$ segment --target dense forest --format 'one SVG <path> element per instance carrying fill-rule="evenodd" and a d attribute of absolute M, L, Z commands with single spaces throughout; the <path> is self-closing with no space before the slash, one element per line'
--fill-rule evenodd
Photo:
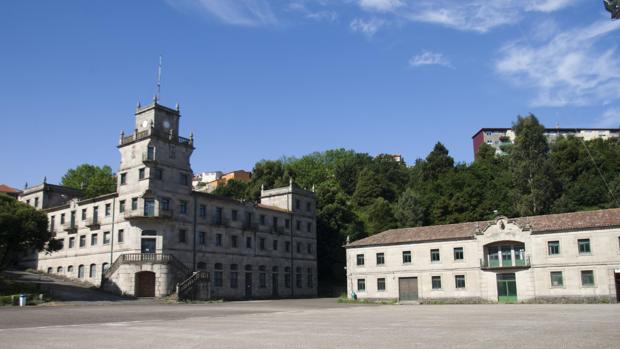
<path fill-rule="evenodd" d="M 277 160 L 263 160 L 254 165 L 252 182 L 246 183 L 231 181 L 216 190 L 216 194 L 247 200 L 258 200 L 261 184 L 268 188 L 288 185 L 289 178 L 293 178 L 296 185 L 303 188 L 315 187 L 317 198 L 317 217 L 319 278 L 321 286 L 332 285 L 344 285 L 344 250 L 342 246 L 348 238 L 355 240 L 392 228 L 442 224 L 491 219 L 497 214 L 511 217 L 615 207 L 619 207 L 617 195 L 620 195 L 620 139 L 583 141 L 570 135 L 548 145 L 543 127 L 534 115 L 517 118 L 513 126 L 516 136 L 515 143 L 503 149 L 507 155 L 496 155 L 493 148 L 485 144 L 480 147 L 477 158 L 472 164 L 456 163 L 442 143 L 437 143 L 425 159 L 418 159 L 409 166 L 388 156 L 372 156 L 350 150 L 338 149 L 314 153 L 298 158 L 284 158 Z"/>

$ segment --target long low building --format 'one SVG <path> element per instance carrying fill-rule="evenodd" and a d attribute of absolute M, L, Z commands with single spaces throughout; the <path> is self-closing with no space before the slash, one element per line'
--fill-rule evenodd
<path fill-rule="evenodd" d="M 492 221 L 487 221 L 389 230 L 346 245 L 348 296 L 371 300 L 392 299 L 401 301 L 442 302 L 620 302 L 620 208 L 593 211 L 527 217 L 512 219 L 501 216 Z"/>

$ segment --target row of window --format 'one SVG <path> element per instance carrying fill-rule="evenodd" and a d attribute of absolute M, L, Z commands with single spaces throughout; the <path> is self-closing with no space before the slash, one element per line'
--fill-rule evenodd
<path fill-rule="evenodd" d="M 581 283 L 582 287 L 594 287 L 595 285 L 594 270 L 581 270 L 580 273 Z M 551 287 L 558 288 L 564 287 L 564 279 L 562 271 L 550 271 L 550 281 Z"/>
<path fill-rule="evenodd" d="M 215 263 L 214 270 L 213 287 L 224 287 L 224 267 L 222 263 Z M 230 288 L 239 288 L 239 266 L 236 264 L 231 264 L 229 267 L 228 279 Z M 267 288 L 267 267 L 263 265 L 258 267 L 259 274 L 258 283 L 259 288 Z M 302 267 L 295 267 L 295 284 L 296 288 L 303 288 L 303 280 Z M 246 287 L 251 286 L 252 278 L 251 274 L 253 270 L 252 265 L 247 264 L 244 268 Z M 314 288 L 313 269 L 309 267 L 306 270 L 306 288 Z M 284 267 L 284 288 L 291 288 L 291 267 Z M 272 266 L 271 273 L 272 287 L 277 287 L 279 276 L 279 266 Z M 206 264 L 201 262 L 196 266 L 200 269 L 206 269 Z"/>
<path fill-rule="evenodd" d="M 91 233 L 90 236 L 90 247 L 98 245 L 99 233 Z M 87 235 L 80 235 L 78 242 L 80 248 L 87 247 Z M 110 232 L 103 232 L 103 237 L 102 244 L 106 245 L 110 244 L 111 234 Z M 120 228 L 117 232 L 117 243 L 124 243 L 124 230 Z M 70 249 L 75 247 L 76 237 L 72 236 L 68 238 L 68 248 Z M 58 239 L 62 250 L 65 245 L 65 239 Z"/>
<path fill-rule="evenodd" d="M 587 255 L 591 254 L 591 246 L 590 239 L 584 238 L 586 239 L 578 239 L 577 242 L 578 249 L 578 253 L 583 255 L 583 254 Z M 548 255 L 552 256 L 556 255 L 560 255 L 561 251 L 560 246 L 560 242 L 557 240 L 553 241 L 547 241 L 548 251 Z M 620 244 L 620 236 L 619 238 L 619 246 Z"/>
<path fill-rule="evenodd" d="M 178 182 L 180 185 L 187 186 L 191 185 L 190 178 L 189 174 L 183 172 L 179 172 Z M 156 180 L 163 180 L 163 169 L 159 168 L 152 168 L 152 178 Z M 138 169 L 138 180 L 142 180 L 146 179 L 146 167 Z M 122 172 L 124 173 L 120 173 L 120 177 L 119 182 L 120 185 L 127 185 L 127 172 Z M 153 160 L 152 158 L 148 160 Z"/>
<path fill-rule="evenodd" d="M 74 266 L 72 265 L 67 266 L 66 273 L 63 266 L 58 266 L 56 269 L 56 274 L 62 275 L 66 275 L 73 278 L 74 272 Z M 92 279 L 97 278 L 97 265 L 93 263 L 90 266 L 88 270 L 88 277 Z M 86 278 L 85 270 L 85 265 L 79 265 L 77 269 L 77 276 L 80 280 Z M 101 265 L 101 271 L 103 275 L 106 272 L 109 266 L 108 262 Z M 54 267 L 47 267 L 47 273 L 50 274 L 54 273 Z"/>
<path fill-rule="evenodd" d="M 454 275 L 454 284 L 456 289 L 465 289 L 466 285 L 465 280 L 465 275 Z M 431 276 L 431 289 L 438 290 L 442 289 L 442 276 Z M 377 278 L 376 291 L 386 291 L 386 283 L 385 278 Z M 366 291 L 366 279 L 357 279 L 357 291 L 362 292 Z"/>
<path fill-rule="evenodd" d="M 297 241 L 296 248 L 297 253 L 304 253 L 305 250 L 309 255 L 313 253 L 313 243 L 307 243 L 305 249 L 303 243 Z M 203 231 L 198 232 L 197 241 L 198 245 L 205 246 L 207 245 L 207 233 Z M 230 248 L 240 248 L 239 236 L 235 235 L 230 235 Z M 221 233 L 215 233 L 215 247 L 223 247 L 223 243 L 224 235 Z M 178 241 L 180 243 L 187 243 L 187 230 L 182 229 L 179 230 Z M 267 249 L 267 238 L 261 237 L 258 240 L 258 249 L 263 251 Z M 249 249 L 253 249 L 253 239 L 250 235 L 245 238 L 245 248 Z M 272 241 L 271 248 L 274 251 L 278 251 L 280 247 L 280 241 L 274 238 Z M 290 252 L 291 248 L 291 241 L 284 241 L 284 252 Z"/>
<path fill-rule="evenodd" d="M 464 251 L 463 247 L 455 247 L 453 250 L 453 255 L 454 261 L 460 261 L 464 260 Z M 430 249 L 430 261 L 436 263 L 441 261 L 440 250 L 438 249 Z M 402 264 L 408 264 L 412 263 L 412 252 L 409 250 L 405 251 L 402 251 Z M 385 265 L 385 255 L 382 251 L 376 254 L 376 265 Z M 356 262 L 357 266 L 365 266 L 365 254 L 357 254 L 356 258 Z"/>
<path fill-rule="evenodd" d="M 95 222 L 97 221 L 99 213 L 99 206 L 92 206 L 92 216 Z M 104 206 L 104 213 L 105 217 L 111 216 L 111 204 L 107 202 Z M 70 221 L 72 226 L 74 226 L 76 222 L 76 211 L 70 211 Z M 55 224 L 55 218 L 56 218 L 53 214 L 50 218 L 50 230 L 54 232 Z M 87 219 L 87 209 L 85 208 L 81 210 L 81 220 L 84 221 Z M 60 213 L 60 224 L 65 224 L 66 218 L 65 213 Z"/>

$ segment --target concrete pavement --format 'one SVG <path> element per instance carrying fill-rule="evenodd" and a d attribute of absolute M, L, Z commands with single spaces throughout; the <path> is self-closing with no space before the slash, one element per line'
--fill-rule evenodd
<path fill-rule="evenodd" d="M 343 348 L 447 348 L 514 347 L 541 348 L 616 348 L 620 342 L 620 305 L 338 305 L 334 299 L 313 299 L 173 305 L 153 304 L 108 305 L 18 308 L 0 308 L 0 346 L 8 348 L 117 348 L 122 346 L 133 348 Z"/>

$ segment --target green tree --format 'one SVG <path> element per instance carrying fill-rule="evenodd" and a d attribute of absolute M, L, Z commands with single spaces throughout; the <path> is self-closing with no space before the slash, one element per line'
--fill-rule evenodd
<path fill-rule="evenodd" d="M 44 212 L 39 211 L 4 194 L 0 194 L 0 270 L 4 268 L 10 263 L 31 249 L 50 252 L 60 249 L 59 240 L 53 239 L 53 234 L 47 230 L 48 223 L 47 216 Z"/>
<path fill-rule="evenodd" d="M 419 194 L 414 191 L 413 189 L 409 188 L 400 196 L 394 208 L 394 215 L 397 221 L 399 227 L 411 227 L 422 226 L 424 223 L 426 214 L 425 209 Z"/>
<path fill-rule="evenodd" d="M 433 180 L 438 178 L 442 174 L 448 171 L 453 168 L 454 164 L 454 159 L 449 155 L 449 151 L 447 149 L 442 143 L 437 142 L 434 147 L 425 160 L 425 162 L 422 168 L 422 172 L 424 179 L 429 180 Z"/>
<path fill-rule="evenodd" d="M 514 186 L 517 196 L 517 211 L 522 216 L 543 214 L 549 212 L 554 199 L 556 190 L 548 156 L 549 147 L 544 133 L 545 129 L 534 115 L 531 114 L 525 117 L 519 116 L 517 122 L 513 124 L 513 129 L 516 135 L 514 144 L 510 153 Z"/>
<path fill-rule="evenodd" d="M 82 190 L 86 198 L 90 198 L 114 192 L 116 188 L 116 180 L 112 172 L 112 169 L 108 165 L 101 167 L 88 164 L 82 164 L 73 169 L 68 170 L 61 180 L 62 185 Z"/>
<path fill-rule="evenodd" d="M 252 174 L 252 178 L 248 186 L 246 197 L 250 200 L 256 201 L 260 198 L 261 186 L 263 186 L 267 189 L 288 185 L 289 180 L 286 175 L 283 161 L 279 160 L 261 160 L 255 164 Z"/>
<path fill-rule="evenodd" d="M 397 226 L 391 205 L 388 201 L 381 197 L 379 197 L 366 209 L 368 232 L 369 235 L 373 235 L 390 229 L 396 228 Z"/>
<path fill-rule="evenodd" d="M 247 192 L 248 187 L 248 183 L 236 179 L 232 179 L 227 181 L 224 185 L 217 187 L 211 194 L 224 196 L 232 198 L 239 200 L 245 200 Z"/>

